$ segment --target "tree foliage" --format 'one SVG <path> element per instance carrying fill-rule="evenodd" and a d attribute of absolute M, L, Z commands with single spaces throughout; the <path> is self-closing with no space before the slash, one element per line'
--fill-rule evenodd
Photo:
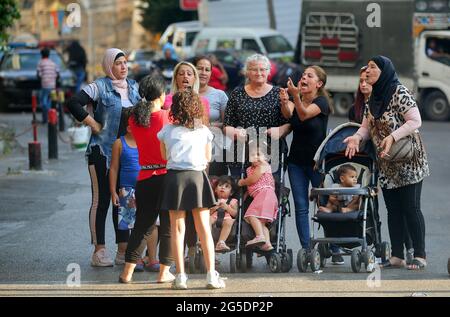
<path fill-rule="evenodd" d="M 198 19 L 197 11 L 184 11 L 180 9 L 180 0 L 145 0 L 141 8 L 143 18 L 141 23 L 145 29 L 155 33 L 160 33 L 164 31 L 170 23 L 194 20 Z"/>
<path fill-rule="evenodd" d="M 20 18 L 20 13 L 18 7 L 18 3 L 14 0 L 1 0 L 0 3 L 0 45 L 4 45 L 8 39 L 7 28 L 12 26 L 15 20 Z"/>

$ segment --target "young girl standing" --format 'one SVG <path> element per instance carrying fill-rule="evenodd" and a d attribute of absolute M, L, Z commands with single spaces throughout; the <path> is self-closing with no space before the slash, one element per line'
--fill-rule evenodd
<path fill-rule="evenodd" d="M 175 259 L 177 276 L 171 288 L 176 289 L 187 289 L 187 277 L 185 270 L 183 256 L 186 212 L 192 211 L 195 227 L 201 243 L 207 272 L 207 289 L 225 288 L 225 282 L 219 277 L 219 273 L 215 271 L 214 252 L 214 245 L 209 222 L 209 208 L 215 204 L 215 200 L 212 189 L 205 171 L 208 162 L 211 158 L 211 144 L 213 136 L 207 127 L 202 124 L 203 107 L 198 95 L 189 89 L 174 94 L 170 113 L 173 123 L 166 126 L 158 133 L 158 137 L 161 142 L 161 156 L 167 159 L 167 173 L 162 192 L 160 210 L 169 210 L 172 238 L 172 245 L 173 255 Z"/>
<path fill-rule="evenodd" d="M 247 168 L 247 178 L 238 180 L 238 186 L 247 186 L 248 193 L 253 199 L 244 216 L 244 220 L 251 225 L 255 233 L 255 238 L 247 242 L 246 247 L 252 247 L 261 246 L 261 250 L 265 251 L 269 251 L 273 249 L 270 240 L 269 230 L 267 224 L 271 223 L 276 219 L 278 208 L 278 200 L 275 193 L 275 184 L 270 165 L 267 161 L 266 157 L 259 148 L 250 149 L 249 158 L 252 165 Z"/>

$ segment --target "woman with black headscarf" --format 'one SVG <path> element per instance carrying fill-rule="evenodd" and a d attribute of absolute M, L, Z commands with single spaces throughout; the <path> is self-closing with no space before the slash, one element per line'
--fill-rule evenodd
<path fill-rule="evenodd" d="M 403 248 L 404 232 L 403 221 L 404 217 L 413 242 L 414 252 L 414 259 L 407 269 L 416 270 L 424 269 L 426 265 L 425 238 L 425 224 L 420 205 L 420 200 L 423 178 L 429 175 L 428 160 L 422 140 L 417 130 L 421 125 L 421 118 L 416 102 L 408 89 L 399 82 L 394 66 L 389 58 L 382 56 L 375 56 L 369 62 L 366 71 L 367 81 L 373 88 L 364 116 L 361 128 L 352 136 L 343 141 L 347 144 L 346 155 L 350 158 L 358 152 L 360 142 L 370 138 L 378 150 L 379 182 L 382 189 L 385 202 L 388 212 L 388 225 L 392 249 L 392 257 L 382 266 L 405 267 Z M 391 147 L 397 142 L 406 137 L 410 138 L 412 145 L 412 158 L 405 160 L 396 160 L 392 159 Z"/>

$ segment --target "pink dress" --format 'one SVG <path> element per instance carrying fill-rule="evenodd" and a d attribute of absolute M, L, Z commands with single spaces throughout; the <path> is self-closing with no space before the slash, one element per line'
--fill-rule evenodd
<path fill-rule="evenodd" d="M 272 222 L 276 219 L 278 208 L 278 200 L 275 193 L 275 183 L 272 174 L 271 169 L 269 164 L 266 170 L 259 179 L 256 183 L 247 187 L 249 195 L 254 199 L 246 211 L 244 218 L 246 217 L 253 216 L 259 218 L 268 222 Z M 247 170 L 247 177 L 253 174 L 255 169 L 252 165 Z"/>

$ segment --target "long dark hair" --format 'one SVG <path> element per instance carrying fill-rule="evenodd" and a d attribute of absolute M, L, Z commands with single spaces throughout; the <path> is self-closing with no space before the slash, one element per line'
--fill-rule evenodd
<path fill-rule="evenodd" d="M 142 98 L 135 106 L 131 108 L 130 112 L 134 119 L 136 124 L 147 128 L 150 124 L 150 116 L 154 107 L 154 101 L 159 98 L 165 91 L 165 84 L 164 79 L 157 73 L 145 76 L 139 83 L 139 93 Z"/>
<path fill-rule="evenodd" d="M 355 101 L 353 105 L 354 117 L 354 121 L 358 123 L 362 122 L 365 103 L 365 97 L 360 88 L 360 80 L 359 78 L 358 84 L 358 88 L 356 94 Z M 359 76 L 361 78 L 361 74 L 366 71 L 367 67 L 368 66 L 364 66 L 360 69 Z"/>

